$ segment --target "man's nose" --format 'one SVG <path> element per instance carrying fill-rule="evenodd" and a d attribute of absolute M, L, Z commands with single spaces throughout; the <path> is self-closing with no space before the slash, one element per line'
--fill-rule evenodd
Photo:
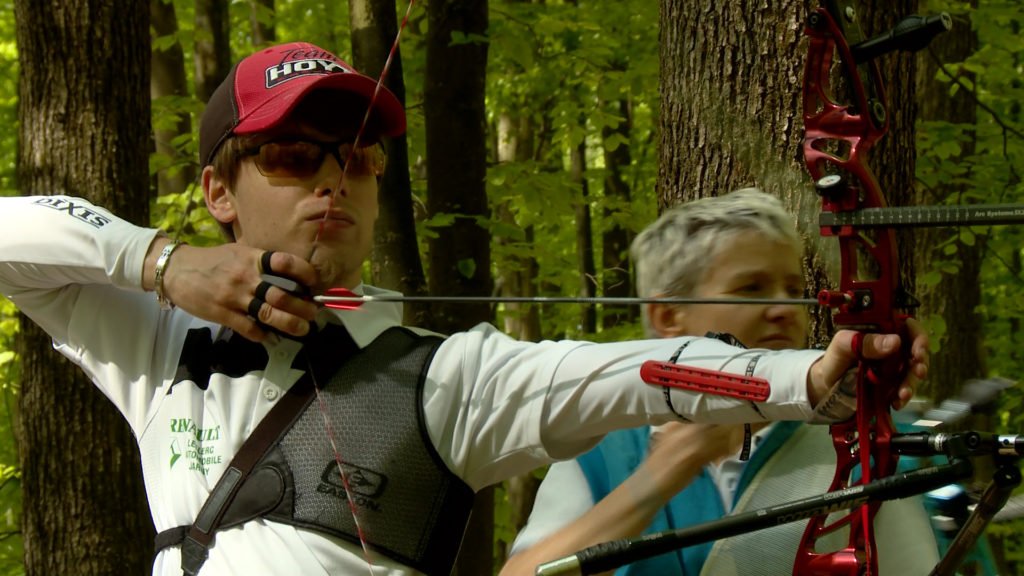
<path fill-rule="evenodd" d="M 330 159 L 326 159 L 318 173 L 314 194 L 321 197 L 326 196 L 332 196 L 335 192 L 340 196 L 347 195 L 343 178 L 344 172 L 338 164 Z"/>

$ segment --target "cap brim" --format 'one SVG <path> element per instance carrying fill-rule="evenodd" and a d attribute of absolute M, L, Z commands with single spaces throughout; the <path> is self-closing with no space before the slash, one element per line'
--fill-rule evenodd
<path fill-rule="evenodd" d="M 370 104 L 376 90 L 376 100 L 372 103 L 373 109 L 370 117 L 374 126 L 377 137 L 392 137 L 404 134 L 406 127 L 405 113 L 401 104 L 391 91 L 383 87 L 377 92 L 377 81 L 357 73 L 334 73 L 317 77 L 293 80 L 293 86 L 281 87 L 280 93 L 242 119 L 232 131 L 236 134 L 250 134 L 270 131 L 286 119 L 296 106 L 308 95 L 316 90 L 332 90 L 362 96 Z M 361 123 L 365 108 L 353 112 Z"/>

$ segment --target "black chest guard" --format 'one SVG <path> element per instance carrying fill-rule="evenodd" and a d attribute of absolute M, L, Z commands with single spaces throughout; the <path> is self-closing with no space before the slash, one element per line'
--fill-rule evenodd
<path fill-rule="evenodd" d="M 385 331 L 372 344 L 340 361 L 315 345 L 304 348 L 313 364 L 364 537 L 375 551 L 430 576 L 451 574 L 473 503 L 473 490 L 447 468 L 428 437 L 423 409 L 423 389 L 427 368 L 442 338 L 421 336 L 398 326 Z M 312 400 L 257 463 L 223 514 L 219 527 L 224 529 L 260 517 L 276 522 L 297 526 L 360 543 L 357 531 L 318 401 Z"/>

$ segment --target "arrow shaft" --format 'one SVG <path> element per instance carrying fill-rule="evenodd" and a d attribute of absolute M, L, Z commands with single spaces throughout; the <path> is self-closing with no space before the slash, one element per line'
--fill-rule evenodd
<path fill-rule="evenodd" d="M 628 305 L 649 304 L 657 303 L 666 304 L 733 304 L 756 305 L 818 305 L 818 300 L 809 298 L 797 299 L 752 298 L 639 298 L 617 297 L 527 297 L 505 296 L 479 296 L 475 297 L 449 296 L 323 296 L 314 296 L 314 301 L 325 304 L 330 303 L 400 302 L 419 303 L 490 303 L 578 304 Z"/>

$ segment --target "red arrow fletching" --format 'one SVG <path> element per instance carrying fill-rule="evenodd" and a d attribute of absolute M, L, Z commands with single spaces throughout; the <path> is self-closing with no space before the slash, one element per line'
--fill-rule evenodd
<path fill-rule="evenodd" d="M 322 302 L 325 307 L 338 310 L 352 310 L 360 308 L 363 303 L 361 296 L 346 288 L 331 288 L 325 291 L 324 295 L 332 297 L 353 298 L 351 301 L 332 301 Z"/>

